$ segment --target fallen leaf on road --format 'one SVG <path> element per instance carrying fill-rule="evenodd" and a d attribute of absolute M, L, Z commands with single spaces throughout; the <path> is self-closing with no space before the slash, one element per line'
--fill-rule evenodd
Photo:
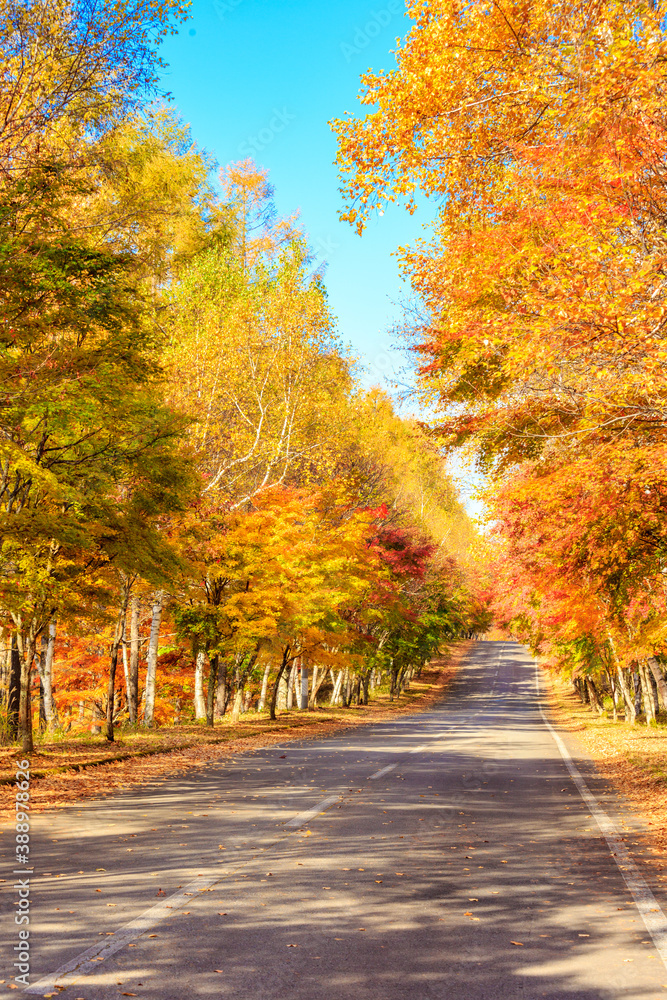
<path fill-rule="evenodd" d="M 291 948 L 298 947 L 298 945 L 296 944 L 288 944 L 287 947 Z"/>
<path fill-rule="evenodd" d="M 157 936 L 157 934 L 149 934 L 148 937 L 151 938 L 156 938 Z"/>
<path fill-rule="evenodd" d="M 217 973 L 223 973 L 223 970 L 217 969 L 213 970 Z"/>
<path fill-rule="evenodd" d="M 364 931 L 367 929 L 365 928 L 358 928 L 359 931 Z"/>
<path fill-rule="evenodd" d="M 511 944 L 517 946 L 523 946 L 525 945 L 521 942 L 515 941 L 511 941 Z"/>
<path fill-rule="evenodd" d="M 226 910 L 225 912 L 218 912 L 218 915 L 222 916 L 227 915 L 227 914 Z"/>
<path fill-rule="evenodd" d="M 128 992 L 124 992 L 120 994 L 124 996 L 137 996 L 137 994 L 135 993 Z"/>
<path fill-rule="evenodd" d="M 377 879 L 375 880 L 376 884 L 382 884 L 383 880 L 377 880 Z"/>

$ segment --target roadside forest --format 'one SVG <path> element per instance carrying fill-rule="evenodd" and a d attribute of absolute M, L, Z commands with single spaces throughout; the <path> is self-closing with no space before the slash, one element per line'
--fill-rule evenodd
<path fill-rule="evenodd" d="M 651 724 L 667 707 L 666 521 L 667 505 L 667 339 L 667 137 L 665 4 L 659 0 L 603 0 L 579 3 L 419 0 L 411 6 L 412 29 L 398 46 L 394 71 L 363 77 L 365 116 L 336 121 L 348 221 L 362 231 L 370 215 L 397 199 L 414 212 L 419 191 L 439 203 L 438 220 L 424 240 L 399 252 L 417 304 L 405 325 L 406 346 L 416 364 L 420 395 L 440 412 L 432 436 L 444 448 L 462 448 L 484 475 L 495 561 L 495 619 L 552 665 L 568 673 L 592 710 Z"/>
<path fill-rule="evenodd" d="M 365 703 L 378 686 L 395 697 L 447 640 L 484 630 L 490 619 L 478 568 L 482 545 L 446 473 L 441 443 L 415 420 L 402 418 L 383 391 L 361 389 L 358 364 L 337 332 L 324 284 L 297 218 L 278 217 L 266 172 L 249 161 L 221 167 L 212 161 L 158 90 L 159 42 L 187 16 L 181 0 L 119 0 L 115 4 L 33 2 L 0 4 L 0 286 L 3 302 L 0 338 L 0 653 L 3 739 L 31 751 L 35 734 L 100 733 L 112 741 L 120 728 L 199 721 L 210 726 L 226 714 L 332 704 Z"/>

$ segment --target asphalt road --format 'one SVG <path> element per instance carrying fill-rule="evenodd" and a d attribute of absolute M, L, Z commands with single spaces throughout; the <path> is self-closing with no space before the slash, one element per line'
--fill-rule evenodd
<path fill-rule="evenodd" d="M 66 998 L 98 1000 L 134 995 L 152 1000 L 221 997 L 267 1000 L 470 1000 L 561 998 L 584 1000 L 650 1000 L 667 995 L 667 971 L 613 856 L 540 714 L 532 659 L 515 644 L 482 642 L 475 646 L 444 703 L 426 712 L 359 728 L 332 738 L 283 744 L 185 773 L 147 791 L 136 791 L 35 818 L 32 831 L 31 994 L 61 993 L 53 984 L 56 970 Z M 617 803 L 585 760 L 574 760 L 590 789 L 623 831 Z M 12 956 L 14 895 L 8 884 L 4 896 L 6 954 Z M 653 897 L 649 910 L 663 920 Z"/>

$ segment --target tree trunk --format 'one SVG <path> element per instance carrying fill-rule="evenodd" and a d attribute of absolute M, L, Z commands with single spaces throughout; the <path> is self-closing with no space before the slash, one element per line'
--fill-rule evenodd
<path fill-rule="evenodd" d="M 110 654 L 109 677 L 107 695 L 106 724 L 106 739 L 113 743 L 114 739 L 113 722 L 115 702 L 115 680 L 117 667 L 118 653 L 122 639 L 122 629 L 117 624 L 111 648 Z"/>
<path fill-rule="evenodd" d="M 389 701 L 393 703 L 396 690 L 398 673 L 398 669 L 392 665 L 391 670 L 391 680 L 389 697 Z"/>
<path fill-rule="evenodd" d="M 139 661 L 140 645 L 139 622 L 140 603 L 139 598 L 136 594 L 132 599 L 130 621 L 130 651 L 128 708 L 130 725 L 137 726 L 139 714 L 138 709 L 139 698 L 138 694 L 139 684 Z"/>
<path fill-rule="evenodd" d="M 369 702 L 369 689 L 371 677 L 371 670 L 366 670 L 362 676 L 362 686 L 363 696 L 362 701 L 363 705 L 367 706 Z"/>
<path fill-rule="evenodd" d="M 39 728 L 40 732 L 44 732 L 46 729 L 46 713 L 44 703 L 44 688 L 40 675 L 39 680 Z M 36 660 L 39 664 L 39 656 L 37 656 Z"/>
<path fill-rule="evenodd" d="M 261 690 L 257 711 L 260 712 L 265 709 L 268 689 L 268 684 L 271 666 L 271 662 L 269 659 L 265 667 L 262 681 Z"/>
<path fill-rule="evenodd" d="M 348 708 L 350 705 L 353 691 L 349 668 L 346 667 L 344 672 L 343 691 L 343 707 Z"/>
<path fill-rule="evenodd" d="M 236 723 L 238 722 L 241 711 L 243 700 L 244 688 L 241 682 L 237 687 L 235 694 L 231 715 L 231 722 Z"/>
<path fill-rule="evenodd" d="M 333 682 L 333 688 L 330 703 L 331 706 L 335 706 L 340 698 L 341 689 L 344 675 L 344 670 L 340 669 L 335 679 L 331 668 L 331 674 Z"/>
<path fill-rule="evenodd" d="M 40 711 L 42 701 L 46 729 L 50 732 L 54 730 L 57 719 L 57 713 L 53 699 L 52 688 L 53 665 L 56 631 L 56 622 L 50 622 L 47 635 L 42 635 L 42 654 L 37 660 L 38 670 L 40 678 Z"/>
<path fill-rule="evenodd" d="M 593 710 L 595 710 L 600 715 L 604 714 L 604 710 L 595 684 L 592 678 L 586 677 L 585 681 L 589 699 L 589 702 Z"/>
<path fill-rule="evenodd" d="M 613 721 L 618 722 L 617 703 L 617 692 L 615 679 L 611 670 L 607 667 L 605 667 L 606 672 L 610 688 L 613 707 Z"/>
<path fill-rule="evenodd" d="M 204 670 L 206 654 L 204 650 L 198 650 L 196 654 L 195 663 L 194 696 L 194 709 L 196 721 L 206 721 L 206 700 L 204 694 Z"/>
<path fill-rule="evenodd" d="M 636 722 L 636 714 L 634 696 L 634 690 L 630 688 L 626 678 L 624 669 L 618 663 L 617 670 L 617 674 L 619 685 L 625 705 L 625 720 L 633 724 Z"/>
<path fill-rule="evenodd" d="M 283 652 L 281 663 L 273 685 L 272 694 L 270 704 L 270 716 L 271 720 L 276 720 L 276 706 L 278 695 L 278 689 L 288 663 L 291 650 L 291 646 L 286 646 Z"/>
<path fill-rule="evenodd" d="M 125 621 L 123 628 L 123 633 L 121 643 L 122 660 L 125 685 L 126 704 L 129 716 L 130 696 L 130 673 L 128 652 L 127 629 Z"/>
<path fill-rule="evenodd" d="M 19 733 L 22 743 L 22 752 L 27 753 L 33 753 L 33 742 L 31 698 L 32 671 L 35 652 L 35 639 L 31 629 L 25 637 L 17 630 L 19 653 L 21 660 L 19 710 Z"/>
<path fill-rule="evenodd" d="M 307 665 L 302 658 L 301 665 L 301 692 L 299 708 L 304 711 L 308 709 L 309 699 L 309 673 Z"/>
<path fill-rule="evenodd" d="M 228 665 L 224 659 L 218 670 L 216 690 L 215 713 L 216 717 L 223 718 L 227 709 L 231 694 L 231 687 L 229 683 L 228 672 Z"/>
<path fill-rule="evenodd" d="M 289 710 L 293 709 L 295 698 L 295 685 L 297 669 L 297 663 L 295 658 L 289 672 L 289 676 L 287 684 L 286 701 L 286 709 Z"/>
<path fill-rule="evenodd" d="M 163 609 L 163 591 L 158 591 L 155 595 L 153 603 L 151 627 L 147 656 L 147 667 L 145 693 L 144 724 L 146 728 L 153 728 L 156 688 L 157 660 L 159 641 L 159 634 Z"/>
<path fill-rule="evenodd" d="M 317 709 L 317 700 L 319 692 L 326 679 L 327 673 L 326 668 L 315 665 L 313 669 L 313 674 L 309 699 L 309 707 L 313 709 Z"/>
<path fill-rule="evenodd" d="M 217 686 L 219 663 L 219 657 L 216 653 L 213 657 L 209 657 L 210 666 L 209 673 L 207 694 L 206 717 L 206 722 L 208 726 L 213 727 L 214 725 L 215 706 L 217 690 Z"/>
<path fill-rule="evenodd" d="M 641 681 L 636 662 L 634 662 L 632 666 L 632 676 L 634 687 L 634 694 L 635 716 L 637 716 L 641 713 L 642 701 L 642 690 Z"/>
<path fill-rule="evenodd" d="M 11 640 L 10 633 L 0 626 L 0 641 L 3 642 L 2 654 L 4 654 L 0 659 L 0 699 L 4 705 L 7 701 L 9 676 L 11 665 Z"/>
<path fill-rule="evenodd" d="M 659 696 L 660 706 L 663 711 L 667 712 L 667 683 L 659 663 L 656 657 L 651 656 L 647 658 L 647 664 L 652 674 L 656 684 Z"/>
<path fill-rule="evenodd" d="M 655 722 L 657 713 L 657 706 L 654 701 L 654 694 L 648 667 L 644 661 L 638 661 L 638 671 L 640 682 L 643 701 L 645 718 L 647 727 L 651 725 Z"/>
<path fill-rule="evenodd" d="M 21 661 L 15 633 L 11 637 L 10 671 L 7 710 L 9 736 L 11 740 L 17 740 L 19 729 L 19 712 L 21 677 Z"/>
<path fill-rule="evenodd" d="M 117 668 L 118 656 L 123 640 L 131 587 L 131 581 L 123 576 L 121 581 L 120 594 L 120 605 L 116 622 L 114 637 L 110 651 L 109 677 L 107 697 L 106 726 L 106 737 L 109 742 L 114 742 L 114 730 L 113 726 L 116 703 L 115 681 Z"/>

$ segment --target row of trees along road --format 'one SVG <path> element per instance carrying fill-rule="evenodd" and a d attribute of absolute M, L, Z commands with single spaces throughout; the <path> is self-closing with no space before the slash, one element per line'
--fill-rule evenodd
<path fill-rule="evenodd" d="M 47 731 L 103 727 L 109 740 L 120 723 L 152 725 L 190 718 L 207 721 L 254 706 L 271 711 L 293 699 L 298 672 L 300 703 L 366 701 L 373 685 L 388 683 L 393 698 L 447 638 L 483 629 L 488 620 L 475 567 L 481 544 L 451 488 L 439 449 L 414 421 L 399 418 L 381 391 L 361 392 L 354 362 L 337 338 L 323 284 L 296 218 L 278 219 L 265 173 L 246 161 L 223 170 L 214 186 L 211 163 L 173 113 L 154 102 L 159 40 L 185 16 L 179 1 L 121 0 L 114 4 L 32 2 L 0 5 L 3 68 L 0 83 L 0 260 L 3 313 L 0 334 L 0 612 L 6 736 L 30 751 L 37 716 Z"/>
<path fill-rule="evenodd" d="M 423 0 L 412 5 L 413 27 L 398 49 L 396 70 L 364 79 L 368 117 L 335 122 L 348 201 L 346 217 L 361 230 L 369 214 L 388 200 L 405 199 L 412 210 L 417 189 L 439 199 L 442 207 L 430 238 L 402 251 L 403 268 L 423 306 L 419 321 L 405 324 L 423 393 L 442 412 L 436 431 L 443 443 L 472 451 L 490 484 L 486 501 L 498 550 L 495 595 L 496 615 L 549 662 L 567 672 L 594 709 L 651 723 L 667 703 L 663 666 L 667 652 L 666 575 L 667 442 L 665 434 L 667 281 L 667 142 L 665 2 L 654 0 L 547 3 Z"/>

